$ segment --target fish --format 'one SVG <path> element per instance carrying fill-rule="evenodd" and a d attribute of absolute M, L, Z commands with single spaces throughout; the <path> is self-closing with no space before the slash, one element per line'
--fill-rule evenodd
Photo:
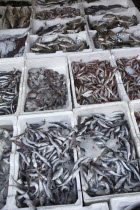
<path fill-rule="evenodd" d="M 23 0 L 25 1 L 6 1 L 2 0 L 1 2 L 0 0 L 0 6 L 10 6 L 15 7 L 28 6 L 32 6 L 32 3 L 29 1 Z"/>
<path fill-rule="evenodd" d="M 0 199 L 0 208 L 3 208 L 5 206 L 8 194 L 9 181 L 10 165 L 10 156 L 12 147 L 12 143 L 11 139 L 13 135 L 13 131 L 11 127 L 12 126 L 1 126 L 0 129 Z"/>
<path fill-rule="evenodd" d="M 24 28 L 29 27 L 31 14 L 31 8 L 29 7 L 17 7 L 7 6 L 5 10 L 4 14 L 2 18 L 2 28 L 5 29 Z"/>
<path fill-rule="evenodd" d="M 115 76 L 115 73 L 116 69 L 112 67 L 111 66 L 109 62 L 110 61 L 103 61 L 95 60 L 86 63 L 80 62 L 75 62 L 75 61 L 71 63 L 73 73 L 75 88 L 76 96 L 78 104 L 82 105 L 93 104 L 104 103 L 108 102 L 119 101 L 120 100 L 117 89 L 117 84 Z"/>
<path fill-rule="evenodd" d="M 57 18 L 70 18 L 80 16 L 80 10 L 72 7 L 65 7 L 63 8 L 59 7 L 61 8 L 56 8 L 48 10 L 44 10 L 39 12 L 36 12 L 35 17 L 36 19 L 43 20 L 51 20 Z"/>
<path fill-rule="evenodd" d="M 20 136 L 12 137 L 12 142 L 18 146 L 19 158 L 19 163 L 18 180 L 14 180 L 14 184 L 13 186 L 16 190 L 18 192 L 16 196 L 16 202 L 17 206 L 22 208 L 31 206 L 35 208 L 39 206 L 57 205 L 68 204 L 73 204 L 77 201 L 78 197 L 76 177 L 80 169 L 79 168 L 77 162 L 74 161 L 74 156 L 73 149 L 69 147 L 66 151 L 66 145 L 64 145 L 64 135 L 69 144 L 70 144 L 72 136 L 72 128 L 67 122 L 63 121 L 55 122 L 50 122 L 44 121 L 37 124 L 28 124 L 24 132 Z M 43 143 L 48 143 L 45 147 L 41 145 Z M 34 144 L 34 148 L 29 149 L 28 143 L 31 148 Z M 41 143 L 40 146 L 35 145 Z M 48 150 L 51 146 L 52 150 Z M 59 139 L 59 142 L 56 140 Z M 20 144 L 17 143 L 20 142 Z"/>
<path fill-rule="evenodd" d="M 133 57 L 127 58 L 123 57 L 119 59 L 116 59 L 117 69 L 120 72 L 122 81 L 127 94 L 130 99 L 131 100 L 140 99 L 140 77 L 139 73 L 140 65 L 140 59 L 139 61 L 138 56 Z"/>
<path fill-rule="evenodd" d="M 85 186 L 84 191 L 91 197 L 123 193 L 136 192 L 140 190 L 140 168 L 134 142 L 131 136 L 129 128 L 128 123 L 125 119 L 125 116 L 123 112 L 112 112 L 108 114 L 102 114 L 98 113 L 80 116 L 77 117 L 77 124 L 75 130 L 75 139 L 79 138 L 79 144 L 77 150 L 80 151 L 79 158 L 88 158 L 89 161 L 81 162 L 79 166 L 82 179 L 82 184 Z"/>
<path fill-rule="evenodd" d="M 6 72 L 0 71 L 0 115 L 4 115 L 13 114 L 16 112 L 18 103 L 19 91 L 20 82 L 21 76 L 21 71 L 16 69 L 13 69 L 13 71 Z"/>
<path fill-rule="evenodd" d="M 113 4 L 115 5 L 104 6 L 106 5 L 95 5 L 85 8 L 85 14 L 88 15 L 94 15 L 92 16 L 96 15 L 100 15 L 104 14 L 108 12 L 117 12 L 118 10 L 120 11 L 124 11 L 128 9 L 128 8 L 118 4 Z"/>
<path fill-rule="evenodd" d="M 24 56 L 23 55 L 25 48 L 25 43 L 27 38 L 27 34 L 20 34 L 19 36 L 19 34 L 12 36 L 14 35 L 10 36 L 12 35 L 5 35 L 5 34 L 0 36 L 0 58 L 18 57 Z"/>
<path fill-rule="evenodd" d="M 36 5 L 45 6 L 49 7 L 57 5 L 64 6 L 71 5 L 79 2 L 76 1 L 78 0 L 46 0 L 48 1 L 44 0 L 37 0 L 36 3 Z"/>
<path fill-rule="evenodd" d="M 87 44 L 87 42 L 85 40 L 81 39 L 77 36 L 75 40 L 67 36 L 63 35 L 58 35 L 50 41 L 45 41 L 45 36 L 46 38 L 45 34 L 44 36 L 39 37 L 35 42 L 31 48 L 31 51 L 34 53 L 54 53 L 58 51 L 69 52 L 73 52 L 84 51 L 82 50 L 87 49 L 90 47 Z"/>
<path fill-rule="evenodd" d="M 60 74 L 57 72 L 51 69 L 39 68 L 34 68 L 29 70 L 28 75 L 29 75 L 27 83 L 29 88 L 29 91 L 26 98 L 25 107 L 25 112 L 42 111 L 48 110 L 61 109 L 65 107 L 67 102 L 68 94 L 66 80 L 66 78 L 64 74 Z"/>
<path fill-rule="evenodd" d="M 64 24 L 57 24 L 52 26 L 48 26 L 47 23 L 44 27 L 40 27 L 36 32 L 36 34 L 40 36 L 44 35 L 48 34 L 46 35 L 61 34 L 59 33 L 64 34 L 69 34 L 78 33 L 85 30 L 85 22 L 82 18 L 78 18 L 63 25 Z"/>
<path fill-rule="evenodd" d="M 112 29 L 118 27 L 122 27 L 126 29 L 130 28 L 129 27 L 137 25 L 138 23 L 137 17 L 135 15 L 131 16 L 126 16 L 110 14 L 108 14 L 104 15 L 101 19 L 102 20 L 97 21 L 96 19 L 96 21 L 92 21 L 88 20 L 89 24 L 91 30 L 96 30 L 100 32 L 103 32 L 109 30 L 107 29 Z"/>

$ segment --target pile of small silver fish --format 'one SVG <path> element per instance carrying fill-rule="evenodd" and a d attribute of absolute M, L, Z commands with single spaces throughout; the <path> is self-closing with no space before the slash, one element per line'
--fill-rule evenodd
<path fill-rule="evenodd" d="M 123 27 L 127 29 L 132 26 L 134 26 L 138 24 L 137 17 L 134 15 L 130 17 L 128 16 L 117 15 L 111 14 L 105 14 L 102 18 L 102 19 L 98 21 L 98 20 L 91 22 L 89 22 L 90 28 L 92 30 L 96 30 L 100 32 L 103 32 L 107 30 L 108 29 L 112 29 L 118 27 Z"/>
<path fill-rule="evenodd" d="M 60 109 L 66 106 L 67 97 L 67 93 L 66 78 L 64 74 L 60 74 L 57 72 L 49 69 L 41 68 L 34 68 L 29 70 L 28 85 L 30 89 L 26 99 L 25 110 L 29 112 L 34 111 L 40 111 L 47 110 Z"/>
<path fill-rule="evenodd" d="M 36 4 L 41 6 L 45 6 L 49 7 L 57 5 L 63 6 L 66 5 L 71 5 L 78 2 L 76 1 L 78 0 L 37 0 Z"/>
<path fill-rule="evenodd" d="M 139 161 L 136 152 L 135 146 L 130 133 L 127 121 L 125 118 L 124 113 L 120 112 L 113 112 L 109 114 L 96 114 L 85 116 L 79 117 L 78 121 L 77 130 L 76 140 L 79 141 L 79 150 L 81 147 L 81 156 L 83 160 L 80 165 L 81 175 L 84 181 L 84 188 L 90 197 L 121 193 L 136 192 L 140 190 L 140 172 Z"/>
<path fill-rule="evenodd" d="M 140 112 L 134 112 L 134 113 L 136 120 L 139 130 L 140 130 Z"/>
<path fill-rule="evenodd" d="M 115 101 L 120 101 L 117 89 L 117 85 L 115 75 L 115 68 L 111 67 L 110 63 L 107 61 L 103 61 L 95 60 L 87 63 L 77 62 L 73 62 L 72 65 L 72 69 L 73 71 L 75 88 L 77 101 L 80 105 L 103 103 Z"/>
<path fill-rule="evenodd" d="M 127 9 L 128 9 L 128 8 L 121 5 L 116 4 L 114 5 L 108 5 L 110 6 L 100 5 L 96 6 L 96 5 L 86 8 L 85 9 L 85 14 L 88 15 L 99 15 L 109 12 L 115 13 L 113 12 L 118 12 L 119 9 L 119 12 L 123 11 Z"/>
<path fill-rule="evenodd" d="M 20 80 L 21 76 L 21 72 L 18 70 L 13 70 L 15 71 L 5 72 L 0 71 L 0 115 L 3 115 L 12 114 L 16 112 L 18 102 L 19 90 Z"/>
<path fill-rule="evenodd" d="M 121 58 L 116 60 L 117 66 L 118 69 L 121 75 L 122 80 L 126 91 L 130 99 L 131 100 L 140 99 L 140 60 L 136 58 L 138 57 L 133 57 L 131 58 Z"/>
<path fill-rule="evenodd" d="M 80 16 L 80 10 L 75 8 L 69 7 L 65 7 L 63 8 L 56 8 L 48 10 L 44 10 L 36 13 L 36 19 L 43 20 L 49 20 L 57 18 L 70 18 L 78 16 Z"/>
<path fill-rule="evenodd" d="M 13 142 L 19 147 L 18 151 L 20 156 L 19 162 L 19 166 L 18 179 L 14 185 L 18 193 L 16 197 L 17 206 L 20 208 L 29 206 L 33 208 L 39 206 L 43 206 L 65 204 L 71 204 L 75 203 L 78 197 L 77 192 L 77 186 L 75 178 L 79 171 L 78 164 L 80 162 L 74 164 L 73 151 L 73 145 L 71 140 L 73 133 L 68 123 L 63 121 L 64 122 L 52 122 L 44 124 L 44 121 L 40 124 L 27 124 L 27 128 L 26 128 L 24 133 L 17 137 Z"/>
<path fill-rule="evenodd" d="M 43 36 L 39 37 L 38 38 L 34 44 L 32 48 L 31 46 L 31 51 L 37 53 L 55 53 L 56 51 L 71 52 L 83 51 L 84 49 L 88 49 L 89 47 L 85 41 L 79 37 L 77 35 L 76 40 L 74 40 L 71 38 L 67 36 L 63 35 L 58 35 L 58 36 L 54 38 L 54 39 L 50 41 L 46 41 L 44 37 Z"/>
<path fill-rule="evenodd" d="M 10 140 L 12 136 L 13 133 L 11 128 L 4 128 L 0 127 L 0 209 L 2 209 L 6 203 L 6 201 L 8 193 L 9 180 L 10 162 L 10 156 L 12 145 L 12 144 Z"/>
<path fill-rule="evenodd" d="M 41 36 L 45 34 L 49 35 L 56 34 L 69 34 L 78 33 L 85 30 L 85 23 L 84 19 L 80 18 L 76 19 L 75 19 L 65 24 L 57 24 L 49 27 L 46 23 L 46 26 L 44 27 L 40 27 L 36 33 L 37 34 L 40 36 Z"/>
<path fill-rule="evenodd" d="M 7 7 L 4 13 L 2 20 L 2 28 L 5 29 L 20 28 L 24 28 L 28 27 L 30 23 L 31 9 L 30 7 L 16 7 L 18 8 L 14 7 L 8 6 Z"/>
<path fill-rule="evenodd" d="M 133 204 L 123 208 L 123 209 L 120 210 L 140 210 L 140 203 L 138 204 Z"/>
<path fill-rule="evenodd" d="M 97 32 L 94 38 L 93 38 L 95 45 L 96 48 L 105 49 L 121 48 L 126 47 L 139 47 L 140 45 L 140 36 L 136 36 L 132 33 L 127 32 L 123 30 L 120 30 L 120 31 L 116 33 L 112 30 L 106 30 L 108 31 Z"/>
<path fill-rule="evenodd" d="M 8 6 L 17 7 L 28 6 L 32 6 L 31 2 L 29 1 L 23 0 L 25 1 L 11 1 L 7 0 L 9 1 L 1 0 L 0 2 L 0 6 Z"/>
<path fill-rule="evenodd" d="M 28 36 L 24 34 L 20 35 L 16 35 L 10 36 L 12 35 L 7 35 L 3 34 L 5 35 L 0 36 L 0 58 L 17 57 L 19 57 L 23 55 L 25 47 L 25 42 L 27 37 Z"/>

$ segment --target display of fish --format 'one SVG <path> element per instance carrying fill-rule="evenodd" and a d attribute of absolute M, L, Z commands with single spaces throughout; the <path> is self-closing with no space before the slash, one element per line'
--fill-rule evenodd
<path fill-rule="evenodd" d="M 78 33 L 85 30 L 85 26 L 86 24 L 84 20 L 85 19 L 80 18 L 79 19 L 75 19 L 65 24 L 58 24 L 50 26 L 47 25 L 47 24 L 43 27 L 41 27 L 37 30 L 36 35 L 37 33 L 40 37 L 41 36 L 45 34 L 46 35 L 61 34 L 69 34 Z"/>
<path fill-rule="evenodd" d="M 31 51 L 35 53 L 55 53 L 57 51 L 70 52 L 74 52 L 83 51 L 84 49 L 88 49 L 89 47 L 86 42 L 84 40 L 77 36 L 76 39 L 77 40 L 74 40 L 71 38 L 67 36 L 63 35 L 58 35 L 58 36 L 50 41 L 46 41 L 44 36 L 38 37 L 38 38 L 35 42 L 31 48 Z"/>
<path fill-rule="evenodd" d="M 50 69 L 40 68 L 34 68 L 29 70 L 28 85 L 30 89 L 26 99 L 25 110 L 26 112 L 37 111 L 60 109 L 64 108 L 66 106 L 67 98 L 67 91 L 66 78 L 64 74 L 60 74 L 57 72 Z"/>
<path fill-rule="evenodd" d="M 17 137 L 12 141 L 19 147 L 18 152 L 20 156 L 19 161 L 18 181 L 15 180 L 15 187 L 18 192 L 16 198 L 16 203 L 19 208 L 28 207 L 32 207 L 32 208 L 40 206 L 71 204 L 75 203 L 78 198 L 77 189 L 76 179 L 75 178 L 79 170 L 77 163 L 78 162 L 74 163 L 73 151 L 72 147 L 73 147 L 72 141 L 71 141 L 73 134 L 72 130 L 67 122 L 47 122 L 43 122 L 40 124 L 27 124 L 27 128 L 26 128 L 24 133 Z"/>
<path fill-rule="evenodd" d="M 115 13 L 113 12 L 118 12 L 119 9 L 119 12 L 127 10 L 128 8 L 118 4 L 113 4 L 115 5 L 104 6 L 106 5 L 96 5 L 89 7 L 85 8 L 85 14 L 88 15 L 99 15 L 104 14 L 108 12 L 110 12 Z"/>
<path fill-rule="evenodd" d="M 140 45 L 140 36 L 136 36 L 132 33 L 127 32 L 123 30 L 120 30 L 120 31 L 116 33 L 112 30 L 108 30 L 106 31 L 98 32 L 96 33 L 94 38 L 93 39 L 95 46 L 98 49 L 105 49 L 103 50 L 110 49 L 118 48 L 129 47 L 139 47 Z"/>
<path fill-rule="evenodd" d="M 130 99 L 131 100 L 140 99 L 140 60 L 136 58 L 138 57 L 133 57 L 131 58 L 121 58 L 116 60 L 117 66 L 117 70 L 120 72 L 122 81 L 127 94 Z"/>
<path fill-rule="evenodd" d="M 72 62 L 72 70 L 73 72 L 75 89 L 77 101 L 80 105 L 93 104 L 104 103 L 108 102 L 119 101 L 120 99 L 118 94 L 116 78 L 115 77 L 115 68 L 111 67 L 110 63 L 108 61 L 104 61 L 94 60 L 95 61 L 85 62 Z"/>
<path fill-rule="evenodd" d="M 10 164 L 10 157 L 12 145 L 11 140 L 10 140 L 12 136 L 13 132 L 11 128 L 12 127 L 6 128 L 2 128 L 2 125 L 0 128 L 0 209 L 2 209 L 6 203 L 6 201 L 8 193 L 9 180 Z M 8 127 L 7 125 L 6 127 Z"/>
<path fill-rule="evenodd" d="M 0 115 L 3 115 L 14 114 L 16 111 L 18 103 L 19 89 L 21 76 L 21 72 L 19 70 L 16 70 L 7 72 L 0 71 Z"/>
<path fill-rule="evenodd" d="M 140 112 L 134 112 L 134 113 L 136 120 L 139 130 L 140 132 Z"/>
<path fill-rule="evenodd" d="M 5 34 L 7 35 L 1 35 L 0 38 L 0 58 L 19 57 L 24 55 L 23 54 L 25 49 L 25 42 L 27 38 L 27 35 L 23 34 L 19 35 L 9 35 Z"/>
<path fill-rule="evenodd" d="M 44 10 L 39 12 L 36 12 L 36 19 L 43 20 L 49 20 L 57 18 L 70 18 L 78 16 L 80 16 L 80 10 L 75 8 L 69 7 L 66 7 L 62 8 L 56 8 L 48 10 Z"/>
<path fill-rule="evenodd" d="M 76 139 L 79 143 L 79 147 L 81 151 L 81 156 L 79 157 L 86 158 L 80 165 L 80 172 L 83 180 L 82 183 L 84 187 L 83 191 L 86 191 L 89 196 L 100 196 L 114 194 L 133 192 L 138 192 L 140 189 L 140 169 L 137 155 L 134 143 L 131 137 L 130 130 L 126 119 L 122 112 L 113 112 L 109 114 L 101 114 L 97 113 L 90 115 L 86 116 L 82 116 L 78 118 L 78 122 L 76 130 Z"/>
<path fill-rule="evenodd" d="M 71 5 L 78 2 L 76 1 L 78 0 L 37 0 L 36 3 L 37 5 L 51 7 L 51 6 L 60 5 L 60 6 Z"/>
<path fill-rule="evenodd" d="M 137 25 L 138 23 L 137 17 L 135 15 L 131 16 L 126 16 L 111 14 L 107 14 L 103 16 L 101 20 L 97 21 L 99 20 L 93 21 L 89 21 L 89 25 L 91 30 L 96 30 L 100 32 L 103 32 L 109 29 L 112 29 L 118 27 L 122 27 L 128 29 L 129 27 Z"/>
<path fill-rule="evenodd" d="M 20 28 L 24 28 L 29 27 L 30 23 L 31 9 L 30 7 L 17 7 L 17 8 L 15 7 L 7 6 L 3 16 L 2 19 L 2 28 L 5 29 Z"/>

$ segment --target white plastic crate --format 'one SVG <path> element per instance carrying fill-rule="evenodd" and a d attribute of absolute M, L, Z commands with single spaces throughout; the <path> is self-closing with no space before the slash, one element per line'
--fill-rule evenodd
<path fill-rule="evenodd" d="M 43 121 L 44 119 L 46 122 L 46 126 L 50 125 L 49 124 L 49 122 L 57 122 L 64 121 L 68 123 L 71 127 L 74 127 L 74 123 L 73 114 L 71 111 L 67 111 L 62 113 L 63 112 L 45 114 L 35 115 L 23 115 L 18 117 L 18 122 L 17 126 L 18 130 L 18 135 L 22 134 L 28 125 L 26 123 L 30 124 L 33 123 L 39 123 Z M 69 208 L 73 209 L 73 207 L 77 208 L 78 210 L 81 206 L 82 208 L 82 198 L 80 181 L 79 174 L 78 174 L 76 178 L 78 198 L 75 204 L 61 205 L 46 206 L 42 207 L 37 207 L 38 210 L 53 209 L 60 209 L 60 210 L 64 207 L 65 208 Z M 16 198 L 15 200 L 16 193 L 16 189 L 14 188 L 13 196 L 11 198 L 10 196 L 6 206 L 8 208 L 4 210 L 14 210 L 18 209 L 25 210 L 29 210 L 29 208 L 17 208 L 16 203 Z M 17 154 L 15 156 L 15 162 L 14 160 L 15 167 L 14 176 L 14 180 L 17 180 L 18 176 L 19 164 L 19 156 L 18 151 Z M 75 150 L 74 151 L 74 159 L 76 162 L 77 158 L 77 154 Z"/>
<path fill-rule="evenodd" d="M 82 19 L 86 22 L 85 23 L 84 31 L 87 31 L 86 19 L 85 21 L 84 17 L 79 17 L 79 16 L 75 18 L 71 18 L 57 19 L 51 20 L 46 22 L 42 20 L 41 22 L 41 20 L 33 19 L 32 24 L 32 34 L 36 34 L 36 33 L 39 29 L 40 27 L 44 27 L 46 25 L 49 27 L 59 24 L 65 25 L 71 21 L 78 19 Z"/>
<path fill-rule="evenodd" d="M 137 17 L 138 24 L 140 24 L 140 14 L 139 10 L 135 7 L 131 7 L 133 8 L 128 8 L 127 10 L 123 12 L 119 12 L 119 11 L 116 13 L 114 14 L 116 15 L 126 16 L 131 17 L 134 15 Z M 103 13 L 103 15 L 91 16 L 93 15 L 88 15 L 87 18 L 89 21 L 87 22 L 92 23 L 94 21 L 98 21 L 102 20 L 102 19 L 104 15 Z M 91 30 L 89 24 L 88 25 L 88 30 L 90 31 Z M 111 12 L 109 13 L 111 14 Z M 115 13 L 112 13 L 113 14 Z"/>
<path fill-rule="evenodd" d="M 132 48 L 126 49 L 122 48 L 124 49 L 120 49 L 116 50 L 118 49 L 111 50 L 112 57 L 113 63 L 114 61 L 114 66 L 117 66 L 116 61 L 117 59 L 124 58 L 130 58 L 137 57 L 137 59 L 140 59 L 140 48 Z M 128 96 L 126 91 L 124 87 L 125 98 L 124 100 L 128 102 L 132 101 L 128 98 L 130 97 Z M 121 76 L 121 75 L 118 71 L 119 80 L 119 84 L 120 82 L 123 86 L 123 82 Z M 135 99 L 137 100 L 133 100 L 136 101 L 140 101 L 140 99 Z"/>
<path fill-rule="evenodd" d="M 90 37 L 89 39 L 88 33 L 83 31 L 84 32 L 80 32 L 76 34 L 66 34 L 66 36 L 72 38 L 75 42 L 77 37 L 78 37 L 83 40 L 86 41 L 86 42 L 89 47 L 89 49 L 84 49 L 83 51 L 71 52 L 56 51 L 55 53 L 37 53 L 31 52 L 31 49 L 35 43 L 38 38 L 38 36 L 36 35 L 30 35 L 30 36 L 28 40 L 28 47 L 25 49 L 27 49 L 26 53 L 27 58 L 47 57 L 62 56 L 73 54 L 79 54 L 84 52 L 85 53 L 92 52 L 93 46 L 92 48 L 92 43 L 90 41 Z M 59 35 L 53 35 L 47 36 L 49 35 L 45 35 L 43 36 L 45 41 L 50 41 L 57 37 Z"/>
<path fill-rule="evenodd" d="M 8 117 L 12 116 L 16 116 L 18 115 L 20 111 L 20 107 L 22 96 L 23 78 L 24 80 L 24 63 L 23 59 L 19 58 L 3 58 L 5 59 L 0 59 L 0 72 L 6 71 L 4 72 L 14 71 L 16 69 L 20 71 L 21 73 L 20 83 L 19 87 L 19 91 L 18 102 L 16 111 L 14 114 L 10 114 L 6 116 L 10 116 Z M 4 119 L 6 115 L 4 115 L 0 115 L 0 117 L 3 116 Z"/>
<path fill-rule="evenodd" d="M 128 206 L 131 205 L 135 204 L 139 204 L 140 206 L 140 193 L 136 195 L 123 196 L 125 197 L 123 197 L 111 198 L 110 201 L 109 205 L 111 210 L 122 210 Z"/>
<path fill-rule="evenodd" d="M 21 101 L 20 106 L 20 114 L 34 114 L 38 113 L 38 114 L 42 113 L 51 112 L 57 112 L 69 110 L 72 110 L 71 94 L 70 89 L 70 82 L 68 70 L 67 58 L 65 57 L 50 57 L 52 58 L 28 59 L 26 60 L 25 71 L 23 87 L 23 92 Z M 32 68 L 42 68 L 51 69 L 58 72 L 58 73 L 63 74 L 65 75 L 66 79 L 67 96 L 66 105 L 64 105 L 61 109 L 47 110 L 42 111 L 26 112 L 24 110 L 26 99 L 27 95 L 30 90 L 27 83 L 28 79 L 28 71 Z"/>
<path fill-rule="evenodd" d="M 104 51 L 106 52 L 96 52 L 84 54 L 78 55 L 72 55 L 68 56 L 69 66 L 70 76 L 72 91 L 72 93 L 74 105 L 75 108 L 84 107 L 90 108 L 91 107 L 95 105 L 96 107 L 96 104 L 88 105 L 82 105 L 78 104 L 76 96 L 74 80 L 74 78 L 71 64 L 72 64 L 73 61 L 83 62 L 87 62 L 95 60 L 99 60 L 101 61 L 106 60 L 110 61 L 111 65 L 114 66 L 114 63 L 112 61 L 111 55 L 109 51 Z M 124 94 L 125 94 L 123 86 L 119 81 L 118 72 L 116 72 L 115 76 L 116 78 L 120 100 L 124 100 L 125 96 Z M 116 102 L 106 102 L 109 104 L 116 104 Z M 102 104 L 98 104 L 99 107 Z M 102 103 L 105 104 L 107 103 Z"/>
<path fill-rule="evenodd" d="M 116 102 L 116 104 L 103 104 L 99 106 L 97 104 L 95 107 L 95 105 L 87 109 L 86 107 L 74 109 L 75 123 L 76 125 L 78 117 L 79 116 L 85 116 L 90 115 L 96 113 L 100 113 L 107 114 L 118 111 L 121 112 L 123 112 L 125 115 L 125 119 L 127 120 L 130 130 L 131 136 L 135 144 L 138 156 L 139 158 L 140 156 L 140 142 L 136 135 L 133 123 L 131 117 L 128 105 L 126 102 Z M 131 195 L 136 195 L 140 193 L 128 193 L 114 194 L 102 196 L 90 197 L 86 192 L 86 190 L 83 178 L 81 176 L 81 180 L 82 188 L 83 198 L 85 205 L 89 205 L 96 202 L 100 202 L 109 201 L 111 197 L 112 198 L 115 197 Z M 79 155 L 78 156 L 79 158 Z"/>

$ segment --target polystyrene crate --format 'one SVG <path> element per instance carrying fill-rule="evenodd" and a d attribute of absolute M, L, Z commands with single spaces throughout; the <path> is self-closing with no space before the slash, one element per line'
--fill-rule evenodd
<path fill-rule="evenodd" d="M 75 123 L 76 124 L 77 124 L 77 120 L 79 116 L 87 116 L 95 113 L 108 114 L 114 112 L 123 112 L 125 116 L 126 121 L 127 120 L 131 135 L 132 139 L 133 140 L 135 144 L 138 157 L 140 157 L 140 142 L 136 135 L 133 123 L 131 117 L 128 105 L 126 102 L 116 102 L 116 104 L 103 104 L 99 106 L 97 104 L 95 107 L 95 105 L 87 109 L 86 107 L 74 109 Z M 95 202 L 100 202 L 109 201 L 111 197 L 112 198 L 115 197 L 131 195 L 136 195 L 140 193 L 129 193 L 113 194 L 102 196 L 98 196 L 90 197 L 86 192 L 86 190 L 83 178 L 81 176 L 81 180 L 82 188 L 83 198 L 85 205 L 89 205 Z M 78 156 L 79 158 L 79 154 L 80 154 L 79 152 Z"/>
<path fill-rule="evenodd" d="M 88 105 L 82 105 L 78 104 L 76 96 L 74 80 L 73 72 L 72 71 L 72 67 L 71 65 L 73 61 L 84 62 L 89 62 L 94 60 L 98 60 L 102 61 L 106 60 L 110 61 L 110 63 L 113 67 L 114 65 L 114 63 L 112 61 L 111 55 L 109 51 L 106 51 L 102 52 L 96 52 L 84 54 L 76 55 L 72 55 L 68 56 L 69 66 L 70 76 L 72 91 L 72 93 L 74 105 L 75 108 L 84 107 L 90 108 L 91 107 L 95 105 L 96 107 L 96 104 Z M 124 89 L 122 84 L 120 84 L 118 76 L 118 72 L 116 72 L 115 75 L 117 83 L 120 100 L 124 100 L 124 98 L 125 94 Z M 106 102 L 108 103 L 114 104 L 117 102 Z M 98 104 L 99 107 L 102 104 Z M 107 103 L 102 103 L 105 104 Z"/>
<path fill-rule="evenodd" d="M 65 57 L 51 57 L 49 58 L 45 58 L 31 59 L 27 59 L 26 62 L 24 79 L 23 88 L 23 92 L 21 101 L 20 106 L 20 114 L 32 114 L 36 113 L 41 114 L 39 113 L 53 112 L 57 112 L 69 110 L 72 110 L 71 94 L 70 89 L 70 82 L 68 70 L 67 58 Z M 65 75 L 66 79 L 67 96 L 66 105 L 64 105 L 61 109 L 47 110 L 42 111 L 26 112 L 24 110 L 26 99 L 27 95 L 30 90 L 27 83 L 28 79 L 28 71 L 32 68 L 42 68 L 51 69 L 58 72 L 58 73 L 63 74 Z"/>

